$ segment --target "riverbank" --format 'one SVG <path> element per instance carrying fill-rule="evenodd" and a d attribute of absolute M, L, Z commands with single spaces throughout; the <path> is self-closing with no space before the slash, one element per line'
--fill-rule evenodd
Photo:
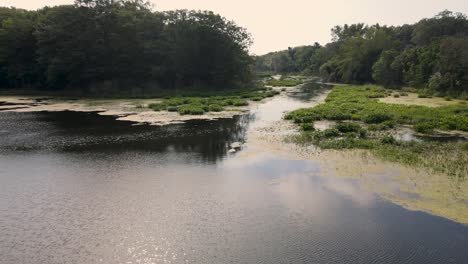
<path fill-rule="evenodd" d="M 186 97 L 177 96 L 163 98 L 149 99 L 91 99 L 33 96 L 0 96 L 0 111 L 11 112 L 59 112 L 64 111 L 87 112 L 96 112 L 100 115 L 107 116 L 113 116 L 119 121 L 124 121 L 133 122 L 138 124 L 165 125 L 189 121 L 190 120 L 213 120 L 225 118 L 230 118 L 248 112 L 251 106 L 258 104 L 267 99 L 277 95 L 285 89 L 280 87 L 270 88 L 272 87 L 261 90 L 241 93 L 239 96 L 224 96 Z"/>
<path fill-rule="evenodd" d="M 426 212 L 462 223 L 468 224 L 468 182 L 462 178 L 449 177 L 445 174 L 425 168 L 405 165 L 401 163 L 380 159 L 370 149 L 343 149 L 339 150 L 319 148 L 311 144 L 297 144 L 289 139 L 302 135 L 298 125 L 283 119 L 286 114 L 298 109 L 315 107 L 324 104 L 331 91 L 328 86 L 318 85 L 311 82 L 301 86 L 285 88 L 273 88 L 281 92 L 279 95 L 256 102 L 249 99 L 249 106 L 236 107 L 222 112 L 209 112 L 202 115 L 181 115 L 177 112 L 161 111 L 154 111 L 145 106 L 155 103 L 162 103 L 165 99 L 87 100 L 71 100 L 67 101 L 44 98 L 10 98 L 8 102 L 27 105 L 25 109 L 8 110 L 16 112 L 47 111 L 75 111 L 96 112 L 100 115 L 114 116 L 118 120 L 144 124 L 159 125 L 179 123 L 195 119 L 208 119 L 229 118 L 239 114 L 249 120 L 236 125 L 245 129 L 245 141 L 241 138 L 234 139 L 244 143 L 242 150 L 234 154 L 225 154 L 228 156 L 235 155 L 235 161 L 243 163 L 255 162 L 259 157 L 268 156 L 280 157 L 285 160 L 298 160 L 312 162 L 319 165 L 319 170 L 306 172 L 307 176 L 336 177 L 348 179 L 365 188 L 367 192 L 373 192 L 390 201 L 409 209 Z M 337 122 L 321 121 L 313 124 L 322 131 L 334 126 Z M 13 105 L 7 107 L 19 107 Z"/>

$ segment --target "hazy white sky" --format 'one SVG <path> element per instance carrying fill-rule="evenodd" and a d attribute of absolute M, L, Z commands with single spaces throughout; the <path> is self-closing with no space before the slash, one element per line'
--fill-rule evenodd
<path fill-rule="evenodd" d="M 330 42 L 330 29 L 335 25 L 362 22 L 372 24 L 376 23 L 392 25 L 397 25 L 415 22 L 425 17 L 430 17 L 445 9 L 468 14 L 468 0 L 289 0 L 285 1 L 263 0 L 151 0 L 156 10 L 189 9 L 211 10 L 224 16 L 247 28 L 254 38 L 254 44 L 251 48 L 251 52 L 260 55 L 268 52 L 287 48 L 289 46 L 294 46 L 310 44 L 316 41 L 322 44 Z M 73 3 L 73 0 L 0 0 L 0 6 L 14 6 L 19 8 L 32 9 L 48 6 Z"/>

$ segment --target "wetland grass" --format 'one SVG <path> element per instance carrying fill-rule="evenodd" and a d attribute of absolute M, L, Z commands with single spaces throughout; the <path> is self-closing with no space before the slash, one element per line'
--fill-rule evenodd
<path fill-rule="evenodd" d="M 162 102 L 149 104 L 148 107 L 155 111 L 162 111 L 177 112 L 182 115 L 202 115 L 209 112 L 219 112 L 227 110 L 228 107 L 239 107 L 248 106 L 249 104 L 248 100 L 259 101 L 280 94 L 280 92 L 274 90 L 262 89 L 262 90 L 243 92 L 235 96 L 222 96 L 192 97 L 166 97 Z"/>
<path fill-rule="evenodd" d="M 277 87 L 290 87 L 297 86 L 303 83 L 303 80 L 295 79 L 286 79 L 278 80 L 271 79 L 267 80 L 266 84 L 269 85 Z"/>
<path fill-rule="evenodd" d="M 355 86 L 351 87 L 335 87 L 326 99 L 326 103 L 312 108 L 295 110 L 285 117 L 301 125 L 302 133 L 293 137 L 293 141 L 300 144 L 312 144 L 323 149 L 365 149 L 384 160 L 400 163 L 411 166 L 424 167 L 454 177 L 466 179 L 468 174 L 468 143 L 459 142 L 411 141 L 401 141 L 394 138 L 392 134 L 386 131 L 394 128 L 399 125 L 411 125 L 417 132 L 428 134 L 432 133 L 434 129 L 468 131 L 468 105 L 462 104 L 435 107 L 389 104 L 379 102 L 375 99 L 389 95 L 384 89 L 376 86 Z M 319 132 L 313 128 L 314 120 L 333 120 L 339 122 L 333 127 Z"/>

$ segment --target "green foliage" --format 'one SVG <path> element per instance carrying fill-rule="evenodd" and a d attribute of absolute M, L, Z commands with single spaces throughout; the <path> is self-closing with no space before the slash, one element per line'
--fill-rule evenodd
<path fill-rule="evenodd" d="M 362 128 L 359 124 L 348 122 L 350 123 L 346 122 L 348 123 L 338 123 L 335 127 L 339 132 L 344 133 L 355 132 L 359 132 Z"/>
<path fill-rule="evenodd" d="M 183 105 L 178 107 L 177 110 L 179 114 L 184 115 L 201 115 L 205 113 L 205 107 L 204 109 L 203 105 L 195 104 L 192 104 L 188 105 Z"/>
<path fill-rule="evenodd" d="M 400 54 L 395 50 L 390 50 L 382 52 L 379 60 L 373 65 L 372 72 L 373 70 L 372 76 L 375 81 L 379 84 L 383 85 L 387 87 L 391 87 L 400 84 L 401 78 L 400 74 L 396 68 L 392 67 L 395 58 Z"/>
<path fill-rule="evenodd" d="M 419 123 L 414 126 L 415 131 L 420 133 L 424 133 L 429 134 L 427 133 L 432 133 L 435 127 L 435 125 L 429 122 L 422 122 L 424 123 Z"/>
<path fill-rule="evenodd" d="M 290 87 L 297 86 L 303 83 L 303 81 L 302 80 L 294 79 L 289 79 L 279 80 L 269 79 L 266 84 L 269 85 L 273 86 L 277 86 L 281 87 L 283 86 Z"/>
<path fill-rule="evenodd" d="M 282 51 L 269 53 L 263 56 L 255 56 L 255 62 L 256 70 L 259 72 L 264 72 L 285 73 L 309 71 L 310 70 L 310 57 L 319 57 L 318 51 L 320 51 L 321 47 L 317 42 L 312 46 L 307 46 L 291 48 Z M 318 73 L 318 67 L 316 71 Z"/>
<path fill-rule="evenodd" d="M 247 106 L 248 104 L 248 102 L 244 100 L 239 99 L 235 99 L 232 101 L 234 106 Z"/>
<path fill-rule="evenodd" d="M 382 123 L 386 121 L 392 120 L 392 117 L 388 114 L 382 111 L 375 111 L 368 114 L 366 114 L 361 118 L 365 123 L 372 124 L 378 124 Z"/>
<path fill-rule="evenodd" d="M 210 104 L 208 110 L 211 112 L 220 112 L 224 110 L 224 107 L 220 105 L 214 104 Z"/>
<path fill-rule="evenodd" d="M 339 136 L 340 135 L 340 131 L 338 129 L 334 128 L 332 128 L 324 130 L 321 134 L 316 134 L 319 135 L 320 135 L 326 138 L 330 138 Z"/>
<path fill-rule="evenodd" d="M 174 88 L 195 89 L 201 88 L 224 89 L 239 87 L 251 83 L 253 75 L 251 70 L 253 62 L 248 53 L 248 48 L 251 43 L 250 35 L 244 29 L 216 14 L 206 11 L 192 11 L 182 10 L 167 12 L 152 12 L 146 2 L 125 0 L 120 1 L 76 0 L 75 4 L 44 8 L 37 11 L 28 11 L 11 8 L 0 8 L 0 87 L 19 88 L 44 88 L 65 91 L 80 91 L 105 95 L 130 90 L 140 94 L 158 90 L 160 86 L 172 91 Z"/>
<path fill-rule="evenodd" d="M 390 120 L 383 122 L 379 124 L 371 124 L 367 126 L 368 130 L 373 131 L 382 131 L 391 129 L 396 127 L 396 121 L 394 120 Z"/>
<path fill-rule="evenodd" d="M 392 27 L 373 25 L 358 24 L 337 26 L 332 29 L 333 42 L 323 46 L 319 45 L 300 47 L 269 54 L 256 58 L 257 70 L 277 72 L 303 72 L 320 74 L 325 81 L 349 83 L 353 84 L 376 83 L 387 87 L 402 86 L 416 87 L 420 91 L 424 90 L 428 94 L 448 95 L 460 98 L 468 98 L 468 52 L 466 48 L 468 44 L 468 20 L 464 14 L 451 12 L 446 10 L 429 19 L 424 19 L 415 24 Z"/>
<path fill-rule="evenodd" d="M 187 97 L 177 96 L 173 97 L 169 96 L 162 100 L 162 102 L 149 104 L 147 107 L 155 111 L 161 111 L 178 112 L 183 115 L 200 115 L 209 112 L 220 112 L 226 110 L 226 107 L 240 107 L 249 105 L 248 99 L 256 101 L 260 101 L 266 98 L 279 94 L 279 92 L 271 90 L 259 90 L 255 91 L 249 91 L 237 92 L 242 94 L 242 96 L 234 96 L 212 95 L 204 97 Z"/>
<path fill-rule="evenodd" d="M 379 130 L 391 127 L 396 124 L 409 125 L 417 125 L 420 127 L 426 124 L 431 124 L 433 129 L 468 131 L 468 109 L 467 105 L 460 104 L 433 108 L 424 106 L 410 105 L 384 104 L 378 101 L 373 97 L 384 96 L 385 92 L 381 87 L 373 86 L 354 86 L 342 87 L 336 86 L 326 99 L 326 103 L 313 108 L 299 109 L 288 114 L 286 118 L 292 120 L 296 123 L 301 123 L 312 122 L 318 120 L 334 120 L 338 121 L 347 120 L 358 120 L 370 124 L 385 124 L 380 126 L 375 126 L 374 129 Z"/>
<path fill-rule="evenodd" d="M 305 131 L 298 135 L 293 137 L 293 141 L 299 144 L 312 144 L 323 149 L 335 149 L 339 150 L 350 149 L 361 149 L 369 151 L 381 159 L 393 162 L 397 162 L 411 166 L 428 168 L 438 172 L 445 173 L 453 177 L 464 178 L 468 175 L 466 165 L 468 162 L 468 143 L 451 143 L 431 142 L 427 141 L 419 142 L 413 141 L 409 142 L 399 141 L 390 135 L 384 135 L 378 138 L 368 138 L 360 136 L 345 136 L 335 132 Z"/>
<path fill-rule="evenodd" d="M 325 103 L 312 108 L 296 110 L 285 117 L 304 127 L 316 120 L 326 119 L 339 120 L 363 120 L 372 116 L 371 120 L 380 123 L 368 125 L 367 130 L 358 124 L 351 122 L 338 122 L 335 127 L 324 131 L 311 131 L 305 130 L 299 135 L 294 137 L 295 143 L 306 144 L 311 143 L 323 149 L 367 149 L 380 158 L 388 161 L 397 162 L 412 166 L 424 167 L 456 177 L 464 178 L 467 174 L 468 152 L 468 143 L 414 142 L 405 142 L 397 140 L 389 133 L 384 134 L 378 131 L 394 128 L 398 124 L 409 124 L 414 125 L 416 131 L 423 133 L 430 133 L 434 128 L 450 130 L 456 129 L 468 131 L 468 108 L 466 104 L 453 105 L 444 107 L 432 108 L 421 106 L 411 106 L 380 103 L 373 97 L 383 93 L 382 88 L 374 86 L 352 86 L 348 87 L 335 87 L 328 97 Z"/>
<path fill-rule="evenodd" d="M 392 136 L 390 135 L 386 135 L 382 137 L 381 140 L 380 140 L 382 144 L 396 144 L 397 142 L 395 138 Z"/>
<path fill-rule="evenodd" d="M 304 131 L 313 131 L 315 130 L 314 125 L 313 123 L 305 123 L 301 124 L 301 129 Z"/>

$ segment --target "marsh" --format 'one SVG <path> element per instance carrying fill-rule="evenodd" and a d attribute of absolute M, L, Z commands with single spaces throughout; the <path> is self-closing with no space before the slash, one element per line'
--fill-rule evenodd
<path fill-rule="evenodd" d="M 424 185 L 409 183 L 414 170 L 392 163 L 381 162 L 369 156 L 341 154 L 311 150 L 297 151 L 300 146 L 284 143 L 282 136 L 295 132 L 295 125 L 282 120 L 285 112 L 322 103 L 329 92 L 329 87 L 310 86 L 289 88 L 286 92 L 251 108 L 249 112 L 230 118 L 215 120 L 196 120 L 164 126 L 139 125 L 91 112 L 0 112 L 0 229 L 0 253 L 3 263 L 318 263 L 461 263 L 468 258 L 466 250 L 468 229 L 463 223 L 467 203 L 459 200 L 447 208 L 442 202 L 454 198 L 440 197 L 428 191 L 434 185 L 447 186 L 458 199 L 466 190 L 466 185 L 433 176 L 427 178 Z M 227 154 L 232 142 L 244 142 L 242 150 L 234 154 Z"/>

